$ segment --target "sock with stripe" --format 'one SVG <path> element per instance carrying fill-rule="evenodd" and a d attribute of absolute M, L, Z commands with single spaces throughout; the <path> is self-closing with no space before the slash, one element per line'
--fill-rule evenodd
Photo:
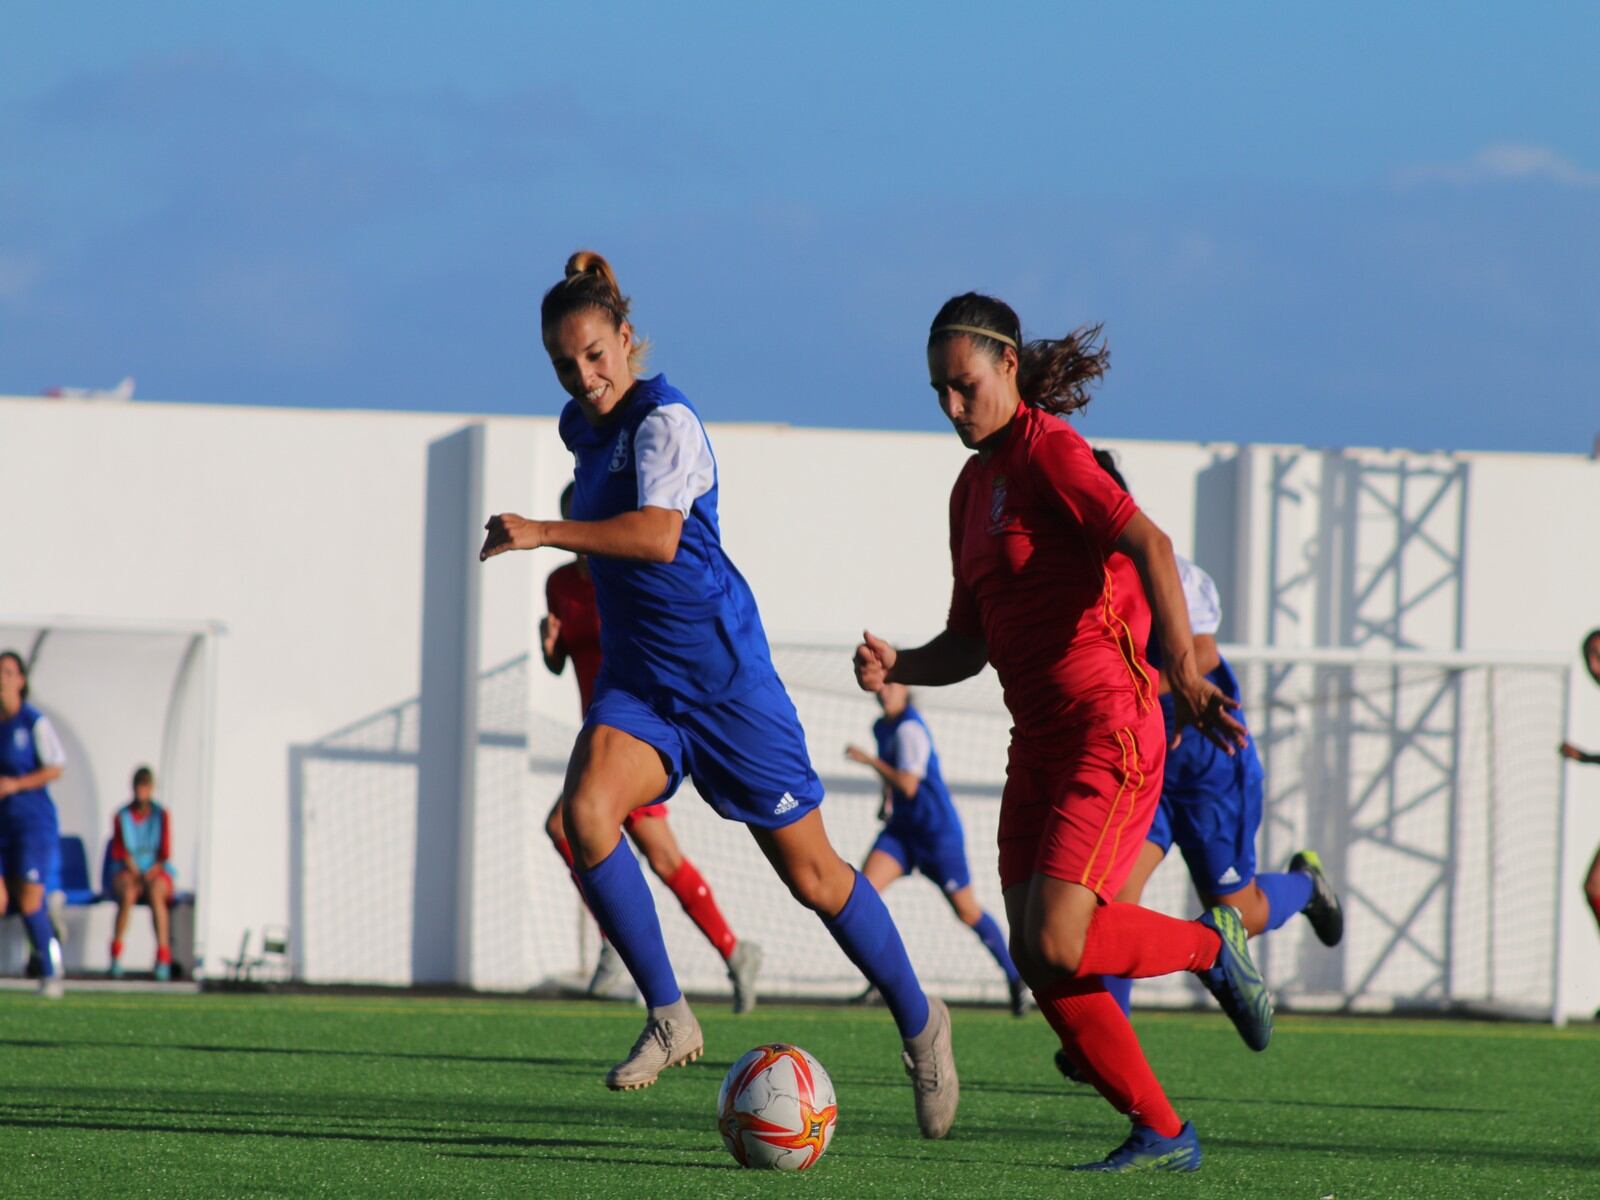
<path fill-rule="evenodd" d="M 671 877 L 664 880 L 686 913 L 725 961 L 732 953 L 737 940 L 715 901 L 710 889 L 692 862 L 685 858 Z"/>
<path fill-rule="evenodd" d="M 853 889 L 845 905 L 835 917 L 823 917 L 823 922 L 842 950 L 884 998 L 903 1039 L 910 1039 L 921 1033 L 927 1024 L 929 1009 L 927 998 L 911 965 L 901 937 L 878 893 L 857 871 Z"/>
<path fill-rule="evenodd" d="M 1021 977 L 1010 955 L 1006 939 L 992 915 L 987 912 L 983 912 L 978 922 L 971 927 L 980 940 L 1005 974 L 1008 981 L 1016 981 Z"/>
<path fill-rule="evenodd" d="M 1035 994 L 1039 1007 L 1082 1075 L 1117 1109 L 1137 1123 L 1150 1127 L 1165 1138 L 1181 1132 L 1182 1124 L 1145 1057 L 1131 1023 L 1097 977 L 1064 979 Z"/>
<path fill-rule="evenodd" d="M 1257 874 L 1255 882 L 1268 899 L 1269 909 L 1267 921 L 1263 932 L 1277 929 L 1306 908 L 1312 897 L 1314 886 L 1311 876 L 1305 872 L 1291 871 L 1290 872 Z"/>
<path fill-rule="evenodd" d="M 667 953 L 650 889 L 625 837 L 620 839 L 611 853 L 595 867 L 577 872 L 590 908 L 596 920 L 622 958 L 649 1008 L 653 1010 L 674 1004 L 682 995 Z"/>
<path fill-rule="evenodd" d="M 1214 966 L 1221 945 L 1219 935 L 1197 921 L 1179 920 L 1133 904 L 1114 902 L 1099 906 L 1089 926 L 1077 974 L 1079 978 L 1097 975 L 1109 975 L 1144 978 L 1184 971 L 1199 972 Z"/>

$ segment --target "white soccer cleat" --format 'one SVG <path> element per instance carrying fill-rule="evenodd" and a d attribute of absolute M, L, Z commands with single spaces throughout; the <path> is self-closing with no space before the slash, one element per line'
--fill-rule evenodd
<path fill-rule="evenodd" d="M 727 971 L 733 986 L 733 1011 L 737 1014 L 746 1014 L 753 1010 L 757 1003 L 756 978 L 762 964 L 763 955 L 759 944 L 741 939 L 736 945 L 727 962 Z"/>
<path fill-rule="evenodd" d="M 64 997 L 65 991 L 64 982 L 61 975 L 57 974 L 40 978 L 38 993 L 42 999 L 60 999 Z"/>
<path fill-rule="evenodd" d="M 917 1118 L 923 1137 L 931 1139 L 944 1138 L 954 1122 L 959 1101 L 959 1082 L 953 1052 L 950 1016 L 943 1000 L 929 997 L 929 1020 L 924 1030 L 914 1038 L 904 1040 L 903 1064 L 913 1083 Z"/>
<path fill-rule="evenodd" d="M 690 1014 L 683 1018 L 648 1019 L 644 1028 L 627 1057 L 609 1071 L 604 1082 L 611 1090 L 635 1090 L 654 1085 L 662 1071 L 693 1062 L 701 1056 L 704 1046 L 703 1034 L 697 1020 Z"/>

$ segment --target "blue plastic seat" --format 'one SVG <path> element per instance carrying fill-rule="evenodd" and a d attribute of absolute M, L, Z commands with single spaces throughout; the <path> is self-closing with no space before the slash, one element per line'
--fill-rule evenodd
<path fill-rule="evenodd" d="M 96 903 L 101 897 L 99 892 L 91 886 L 87 855 L 83 839 L 74 835 L 65 835 L 60 838 L 60 885 L 69 905 L 88 905 Z"/>

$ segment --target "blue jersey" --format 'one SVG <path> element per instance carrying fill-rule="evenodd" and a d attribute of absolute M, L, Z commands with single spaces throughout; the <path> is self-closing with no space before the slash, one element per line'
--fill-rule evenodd
<path fill-rule="evenodd" d="M 0 720 L 0 776 L 18 778 L 31 774 L 46 766 L 59 765 L 62 760 L 60 745 L 48 720 L 36 707 L 25 702 L 14 715 Z M 54 827 L 56 820 L 54 806 L 47 790 L 41 787 L 15 793 L 0 802 L 0 819 L 9 827 L 15 828 L 36 824 Z"/>
<path fill-rule="evenodd" d="M 938 757 L 925 721 L 913 706 L 909 705 L 897 718 L 883 717 L 876 721 L 873 728 L 879 757 L 897 770 L 911 770 L 921 775 L 921 782 L 914 797 L 906 797 L 896 791 L 886 829 L 904 838 L 928 845 L 950 837 L 962 838 L 961 825 L 942 775 Z M 926 749 L 926 762 L 904 762 L 901 747 L 905 740 L 898 735 L 909 722 L 923 734 L 918 743 Z"/>
<path fill-rule="evenodd" d="M 622 689 L 668 716 L 726 702 L 776 678 L 765 634 L 751 590 L 722 549 L 718 522 L 716 468 L 700 419 L 686 397 L 660 376 L 637 380 L 620 407 L 599 427 L 589 425 L 576 401 L 567 404 L 558 423 L 562 439 L 575 456 L 573 519 L 597 522 L 647 505 L 675 507 L 685 515 L 678 548 L 671 563 L 658 563 L 591 555 L 588 559 L 600 616 L 602 662 L 596 690 Z M 698 464 L 695 487 L 675 490 L 673 499 L 659 500 L 654 480 L 687 458 Z"/>

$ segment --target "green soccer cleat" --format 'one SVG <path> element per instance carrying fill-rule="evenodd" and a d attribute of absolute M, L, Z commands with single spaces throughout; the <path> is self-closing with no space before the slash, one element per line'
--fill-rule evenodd
<path fill-rule="evenodd" d="M 1313 885 L 1312 897 L 1303 911 L 1318 938 L 1325 946 L 1334 947 L 1341 941 L 1343 932 L 1343 914 L 1339 896 L 1327 878 L 1318 855 L 1313 850 L 1302 850 L 1293 856 L 1288 867 L 1288 871 L 1304 873 L 1310 877 Z"/>
<path fill-rule="evenodd" d="M 1191 1172 L 1201 1168 L 1202 1154 L 1199 1140 L 1191 1122 L 1185 1122 L 1178 1134 L 1166 1139 L 1147 1126 L 1136 1125 L 1129 1137 L 1102 1161 L 1078 1165 L 1074 1170 L 1119 1173 L 1146 1171 L 1173 1172 Z"/>
<path fill-rule="evenodd" d="M 1250 1048 L 1258 1052 L 1266 1049 L 1272 1033 L 1273 1009 L 1271 995 L 1249 953 L 1248 934 L 1239 911 L 1232 906 L 1220 905 L 1210 909 L 1199 918 L 1200 923 L 1215 931 L 1222 940 L 1215 966 L 1198 974 L 1201 980 L 1233 1022 L 1241 1037 Z"/>

